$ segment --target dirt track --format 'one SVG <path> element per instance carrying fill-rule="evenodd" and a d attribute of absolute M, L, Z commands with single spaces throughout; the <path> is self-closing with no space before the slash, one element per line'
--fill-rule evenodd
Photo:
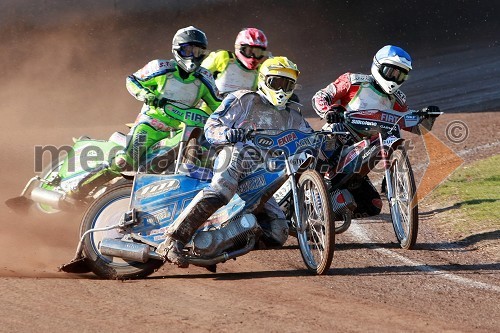
<path fill-rule="evenodd" d="M 338 236 L 335 258 L 329 275 L 318 277 L 307 274 L 293 237 L 284 249 L 257 251 L 219 266 L 216 275 L 196 266 L 183 270 L 167 265 L 148 279 L 137 281 L 102 281 L 89 274 L 75 276 L 58 272 L 57 267 L 73 257 L 76 248 L 79 216 L 66 214 L 58 216 L 16 215 L 3 205 L 0 209 L 0 331 L 11 332 L 123 331 L 136 330 L 151 332 L 169 331 L 266 332 L 360 331 L 435 332 L 500 332 L 500 256 L 500 235 L 497 229 L 478 236 L 467 242 L 437 234 L 432 222 L 452 207 L 420 206 L 421 228 L 416 251 L 398 250 L 386 212 L 376 219 L 355 222 L 348 232 Z M 12 82 L 0 92 L 3 123 L 8 125 L 0 134 L 3 144 L 0 202 L 19 193 L 27 180 L 33 175 L 33 145 L 60 145 L 70 143 L 71 137 L 85 134 L 103 139 L 134 117 L 140 105 L 125 92 L 124 77 L 151 58 L 168 50 L 163 44 L 154 50 L 139 46 L 147 32 L 113 22 L 97 25 L 77 21 L 67 29 L 14 27 L 9 29 L 20 34 L 8 42 L 7 52 L 1 55 L 2 63 L 10 64 L 6 71 Z M 433 131 L 437 138 L 467 162 L 500 153 L 499 121 L 497 112 L 451 113 L 457 110 L 481 111 L 481 104 L 498 111 L 498 93 L 482 93 L 476 87 L 481 77 L 493 78 L 498 71 L 498 47 L 466 48 L 448 46 L 431 55 L 427 51 L 433 48 L 416 37 L 412 48 L 422 55 L 426 54 L 405 90 L 416 108 L 428 104 L 439 104 L 447 113 L 439 119 Z M 315 49 L 308 46 L 303 53 L 290 49 L 303 72 L 301 97 L 304 101 L 306 114 L 312 115 L 307 105 L 311 94 L 350 65 L 364 69 L 371 56 L 371 48 L 362 52 L 359 44 L 344 44 L 355 52 L 349 58 L 335 52 L 335 63 L 311 62 Z M 281 27 L 272 30 L 274 19 L 259 12 L 261 25 L 274 37 L 276 49 L 290 51 L 285 46 L 294 43 Z M 419 138 L 411 136 L 417 146 L 411 157 L 419 181 L 426 169 L 427 155 Z M 445 134 L 454 120 L 462 120 L 468 127 L 469 135 L 462 143 L 454 144 Z M 174 27 L 193 23 L 206 26 L 214 37 L 216 28 L 200 20 L 190 23 L 183 13 L 177 14 Z M 241 24 L 250 24 L 256 20 L 250 16 L 230 25 L 237 32 Z M 477 98 L 473 101 L 464 99 L 458 104 L 453 103 L 464 91 Z M 440 71 L 454 74 L 430 79 L 425 75 Z M 158 36 L 172 35 L 175 29 L 169 26 Z M 216 47 L 227 45 L 221 39 L 212 38 Z M 135 51 L 127 53 L 125 35 Z M 325 10 L 328 15 L 322 22 L 334 16 L 330 7 Z M 31 90 L 28 97 L 19 93 L 20 89 Z M 477 71 L 458 71 L 457 68 L 475 68 Z M 324 41 L 323 36 L 314 36 L 313 41 Z M 322 6 L 314 5 L 311 10 L 320 11 Z M 301 13 L 300 20 L 306 20 L 308 15 Z M 469 61 L 466 66 L 459 66 L 460 61 Z M 462 39 L 467 37 L 462 30 L 459 34 Z M 117 121 L 118 109 L 122 117 Z"/>

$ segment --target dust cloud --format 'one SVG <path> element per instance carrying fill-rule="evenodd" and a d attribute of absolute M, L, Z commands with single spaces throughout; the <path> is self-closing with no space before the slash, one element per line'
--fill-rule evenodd
<path fill-rule="evenodd" d="M 309 103 L 312 95 L 345 71 L 369 72 L 372 56 L 382 45 L 395 44 L 407 49 L 414 58 L 414 71 L 404 90 L 415 108 L 437 103 L 446 112 L 498 110 L 500 105 L 498 75 L 500 49 L 498 31 L 498 3 L 489 1 L 459 1 L 452 7 L 432 0 L 416 1 L 251 1 L 140 1 L 122 0 L 61 1 L 3 0 L 0 5 L 0 63 L 3 81 L 0 97 L 2 128 L 0 215 L 3 230 L 0 234 L 0 276 L 45 276 L 55 274 L 57 266 L 71 259 L 76 248 L 80 215 L 68 214 L 44 216 L 39 214 L 17 215 L 2 204 L 6 199 L 18 195 L 26 183 L 34 174 L 34 145 L 63 145 L 71 143 L 71 138 L 83 135 L 105 139 L 114 131 L 126 131 L 125 123 L 133 121 L 141 106 L 125 89 L 125 78 L 153 58 L 171 58 L 171 39 L 177 29 L 193 24 L 207 33 L 210 49 L 232 49 L 235 36 L 241 28 L 252 26 L 265 30 L 269 40 L 269 49 L 275 55 L 285 55 L 297 63 L 301 73 L 299 80 L 303 90 L 298 91 L 305 115 L 314 116 Z M 479 81 L 484 89 L 476 88 Z"/>

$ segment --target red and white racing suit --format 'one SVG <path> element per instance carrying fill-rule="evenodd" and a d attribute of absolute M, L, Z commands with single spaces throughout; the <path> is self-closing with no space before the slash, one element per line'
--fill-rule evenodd
<path fill-rule="evenodd" d="M 336 80 L 317 92 L 312 99 L 312 105 L 317 114 L 322 118 L 325 118 L 326 113 L 330 111 L 334 105 L 342 105 L 348 110 L 359 110 L 374 109 L 385 110 L 390 109 L 403 112 L 407 111 L 406 96 L 399 90 L 391 95 L 385 93 L 375 82 L 373 76 L 369 75 L 348 72 L 340 76 Z M 380 213 L 382 206 L 382 202 L 379 194 L 366 176 L 361 182 L 348 190 L 353 194 L 357 207 L 354 212 L 354 217 L 376 216 Z M 335 131 L 345 131 L 343 124 L 337 124 L 333 127 Z M 343 136 L 339 136 L 339 141 L 343 144 L 347 144 L 347 138 Z M 413 128 L 404 128 L 407 130 L 413 131 Z"/>

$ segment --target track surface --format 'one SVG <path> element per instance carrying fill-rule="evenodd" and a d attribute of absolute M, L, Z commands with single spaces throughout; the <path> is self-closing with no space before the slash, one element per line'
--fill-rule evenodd
<path fill-rule="evenodd" d="M 234 261 L 219 265 L 215 274 L 194 266 L 183 270 L 167 265 L 148 279 L 133 281 L 103 281 L 90 274 L 72 275 L 58 272 L 57 267 L 73 258 L 78 238 L 79 215 L 42 216 L 38 214 L 16 215 L 4 205 L 0 206 L 0 331 L 11 332 L 123 331 L 128 330 L 148 331 L 281 332 L 371 331 L 422 332 L 500 332 L 500 235 L 497 229 L 462 239 L 450 238 L 435 228 L 434 221 L 456 207 L 437 207 L 427 204 L 420 207 L 421 227 L 416 251 L 398 249 L 386 209 L 377 219 L 355 221 L 347 232 L 338 236 L 333 266 L 327 276 L 313 277 L 306 271 L 294 238 L 283 249 L 255 251 Z M 62 145 L 71 143 L 71 137 L 85 134 L 104 139 L 113 131 L 126 129 L 122 124 L 133 120 L 140 106 L 124 89 L 124 77 L 151 59 L 170 50 L 162 44 L 153 50 L 140 45 L 153 45 L 144 31 L 136 32 L 130 19 L 117 22 L 76 23 L 57 28 L 40 29 L 13 25 L 9 31 L 14 33 L 0 59 L 7 67 L 5 76 L 13 79 L 0 92 L 3 123 L 9 125 L 0 132 L 2 145 L 0 202 L 19 194 L 26 181 L 33 175 L 33 146 L 38 145 Z M 457 111 L 498 110 L 499 74 L 498 41 L 469 48 L 451 44 L 434 51 L 432 43 L 416 37 L 417 45 L 412 46 L 421 59 L 405 89 L 413 108 L 435 103 L 448 112 L 436 122 L 433 135 L 467 163 L 500 153 L 499 117 L 497 112 L 453 113 Z M 331 52 L 335 63 L 314 60 L 315 49 L 325 38 L 310 33 L 311 42 L 301 51 L 274 19 L 259 12 L 240 21 L 235 20 L 221 38 L 213 37 L 213 48 L 230 47 L 233 37 L 242 25 L 259 25 L 275 39 L 275 52 L 287 53 L 297 62 L 303 73 L 301 97 L 305 104 L 304 111 L 311 118 L 309 100 L 313 93 L 345 70 L 367 70 L 375 40 L 367 44 L 364 52 L 348 30 L 339 29 L 337 36 L 352 53 L 342 53 L 322 48 L 319 53 Z M 216 28 L 201 19 L 190 22 L 181 11 L 162 34 L 151 28 L 148 32 L 164 41 L 180 26 L 199 24 L 216 37 Z M 420 137 L 408 136 L 416 145 L 411 157 L 419 183 L 430 160 Z M 463 121 L 468 129 L 468 136 L 458 143 L 452 142 L 450 132 L 450 125 L 457 120 Z M 300 22 L 316 17 L 322 24 L 328 19 L 318 14 L 323 9 L 315 5 L 309 8 L 311 17 L 296 11 Z M 307 25 L 286 25 L 287 29 L 309 29 Z M 336 17 L 329 6 L 325 10 L 329 18 Z M 321 123 L 311 117 L 314 126 L 319 129 Z M 280 11 L 279 7 L 269 6 L 270 11 Z M 149 28 L 145 19 L 137 23 Z M 307 38 L 297 33 L 291 36 Z M 29 97 L 19 91 L 29 91 Z M 459 31 L 460 38 L 468 37 Z"/>

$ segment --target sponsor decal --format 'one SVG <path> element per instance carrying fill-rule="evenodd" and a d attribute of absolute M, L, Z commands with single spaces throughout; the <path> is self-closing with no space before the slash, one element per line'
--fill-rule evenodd
<path fill-rule="evenodd" d="M 167 105 L 165 108 L 165 110 L 178 115 L 181 116 L 183 116 L 183 113 L 175 108 L 171 105 Z"/>
<path fill-rule="evenodd" d="M 391 136 L 389 137 L 384 140 L 383 139 L 383 144 L 387 146 L 391 146 L 394 142 L 398 140 L 398 138 L 394 136 Z"/>
<path fill-rule="evenodd" d="M 342 170 L 341 169 L 348 164 L 358 156 L 361 151 L 361 150 L 365 148 L 367 144 L 366 140 L 359 142 L 359 144 L 354 147 L 346 156 L 342 164 L 343 164 L 341 168 L 338 169 Z"/>
<path fill-rule="evenodd" d="M 287 134 L 277 140 L 279 146 L 282 146 L 295 140 L 297 140 L 297 136 L 296 133 L 292 132 L 292 133 Z"/>
<path fill-rule="evenodd" d="M 391 130 L 395 127 L 394 126 L 390 126 L 381 124 L 381 125 L 378 126 L 382 129 Z"/>
<path fill-rule="evenodd" d="M 404 116 L 405 120 L 413 121 L 418 120 L 418 116 L 417 115 L 409 114 Z"/>
<path fill-rule="evenodd" d="M 145 216 L 143 221 L 147 224 L 157 224 L 161 222 L 162 221 L 171 221 L 172 219 L 173 214 L 172 214 L 175 203 L 173 203 L 161 209 L 150 213 Z"/>
<path fill-rule="evenodd" d="M 356 119 L 353 119 L 351 122 L 351 123 L 359 125 L 376 126 L 377 124 L 377 123 L 369 121 Z"/>
<path fill-rule="evenodd" d="M 297 148 L 307 146 L 316 146 L 323 138 L 323 136 L 321 135 L 316 135 L 318 136 L 313 136 L 304 138 L 299 140 L 296 142 L 296 146 Z"/>
<path fill-rule="evenodd" d="M 241 183 L 238 188 L 238 192 L 241 193 L 245 193 L 250 191 L 261 187 L 266 185 L 266 183 L 265 179 L 263 175 L 260 175 L 260 176 L 249 179 Z"/>
<path fill-rule="evenodd" d="M 259 137 L 257 140 L 257 144 L 260 146 L 265 147 L 269 147 L 273 145 L 273 141 L 271 139 L 264 137 Z"/>
<path fill-rule="evenodd" d="M 187 119 L 196 122 L 201 122 L 205 123 L 208 119 L 208 117 L 192 112 L 187 111 L 185 114 L 184 120 L 185 119 Z"/>
<path fill-rule="evenodd" d="M 178 189 L 180 185 L 179 181 L 176 179 L 165 179 L 167 180 L 162 180 L 151 183 L 143 187 L 136 191 L 136 198 L 139 199 L 153 196 L 157 195 L 173 190 Z"/>
<path fill-rule="evenodd" d="M 393 123 L 393 124 L 396 123 L 399 117 L 396 116 L 391 114 L 386 113 L 382 113 L 381 118 L 381 120 L 386 122 Z"/>
<path fill-rule="evenodd" d="M 369 150 L 362 155 L 362 159 L 364 159 L 372 154 L 373 152 L 377 147 L 378 146 L 372 146 Z"/>

